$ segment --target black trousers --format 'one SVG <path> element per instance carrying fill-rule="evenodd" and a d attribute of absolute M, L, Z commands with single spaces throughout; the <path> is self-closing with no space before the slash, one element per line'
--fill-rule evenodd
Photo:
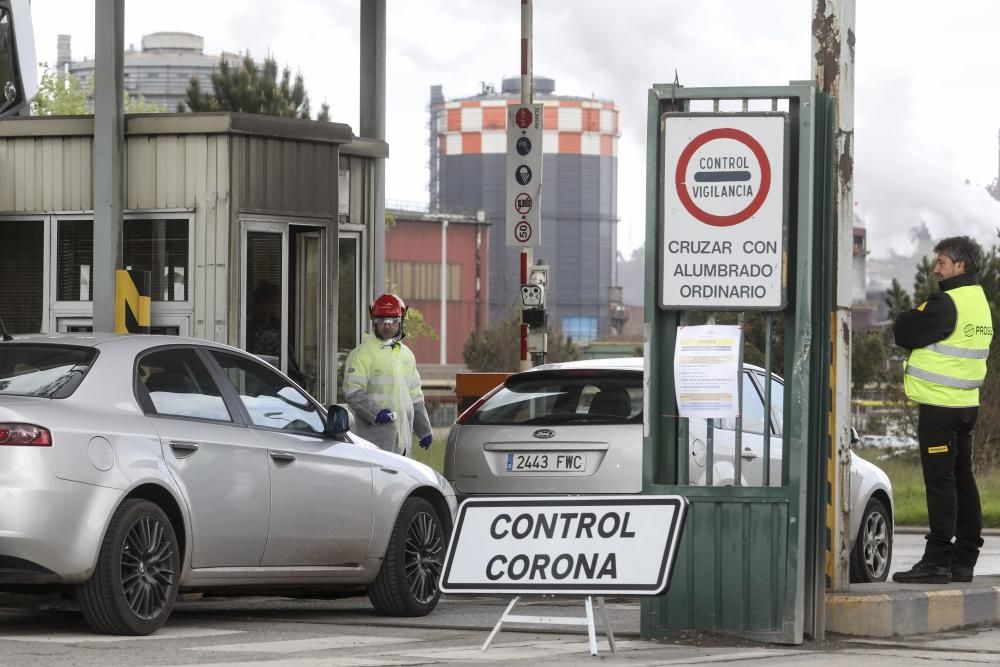
<path fill-rule="evenodd" d="M 980 497 L 972 469 L 972 434 L 978 414 L 978 407 L 951 408 L 919 404 L 918 436 L 926 495 L 930 531 L 927 537 L 923 560 L 948 567 L 952 563 L 975 566 L 983 543 L 981 536 L 982 524 Z"/>

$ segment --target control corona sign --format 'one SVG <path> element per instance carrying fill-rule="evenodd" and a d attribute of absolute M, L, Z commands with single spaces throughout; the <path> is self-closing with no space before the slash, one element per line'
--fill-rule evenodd
<path fill-rule="evenodd" d="M 725 114 L 670 113 L 665 115 L 662 176 L 663 202 L 660 259 L 660 306 L 667 309 L 702 310 L 782 310 L 785 305 L 785 244 L 786 238 L 788 125 L 787 114 L 774 112 Z"/>
<path fill-rule="evenodd" d="M 444 593 L 555 593 L 578 595 L 659 595 L 668 587 L 688 507 L 687 499 L 681 496 L 628 495 L 624 496 L 513 497 L 468 499 L 461 504 L 445 561 L 440 586 Z"/>

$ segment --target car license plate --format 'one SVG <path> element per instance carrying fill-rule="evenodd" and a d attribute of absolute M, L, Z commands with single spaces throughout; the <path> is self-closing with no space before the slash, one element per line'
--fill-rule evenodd
<path fill-rule="evenodd" d="M 585 455 L 577 453 L 559 453 L 550 452 L 546 453 L 506 453 L 506 472 L 581 472 L 585 470 Z"/>

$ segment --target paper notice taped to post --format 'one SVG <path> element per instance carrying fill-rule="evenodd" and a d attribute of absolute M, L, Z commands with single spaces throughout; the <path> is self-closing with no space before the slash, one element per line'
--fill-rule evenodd
<path fill-rule="evenodd" d="M 738 377 L 739 355 L 741 347 L 741 328 L 734 325 L 701 325 L 678 328 L 674 358 L 674 382 L 680 417 L 707 418 L 736 417 L 739 413 L 739 392 Z"/>

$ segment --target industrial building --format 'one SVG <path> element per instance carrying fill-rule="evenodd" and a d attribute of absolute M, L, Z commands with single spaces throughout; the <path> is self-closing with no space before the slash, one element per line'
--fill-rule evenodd
<path fill-rule="evenodd" d="M 617 147 L 619 135 L 619 112 L 614 102 L 588 97 L 556 95 L 554 79 L 535 77 L 533 101 L 544 105 L 543 180 L 541 199 L 541 246 L 534 250 L 534 258 L 550 264 L 549 292 L 545 298 L 549 315 L 575 342 L 584 343 L 610 335 L 613 315 L 620 312 L 614 299 L 619 293 L 615 273 L 617 250 Z M 431 86 L 430 117 L 430 211 L 485 211 L 489 221 L 489 318 L 499 320 L 520 306 L 519 249 L 505 245 L 506 132 L 507 106 L 520 103 L 520 78 L 504 79 L 500 92 L 485 84 L 478 95 L 446 100 L 441 86 Z"/>
<path fill-rule="evenodd" d="M 422 336 L 406 340 L 419 364 L 459 365 L 463 363 L 463 348 L 469 336 L 487 327 L 486 296 L 488 289 L 489 224 L 483 211 L 476 214 L 445 214 L 394 207 L 387 210 L 389 220 L 385 236 L 386 289 L 400 295 L 407 305 L 420 311 L 426 324 L 437 333 L 437 338 Z"/>
<path fill-rule="evenodd" d="M 167 112 L 178 111 L 178 105 L 185 104 L 187 87 L 192 77 L 197 79 L 203 91 L 212 91 L 211 77 L 223 59 L 232 66 L 239 66 L 244 55 L 225 52 L 221 54 L 204 54 L 204 37 L 195 34 L 182 32 L 157 32 L 143 35 L 139 51 L 130 44 L 123 54 L 123 76 L 124 88 L 129 95 L 142 95 L 146 100 L 163 106 Z M 58 35 L 57 72 L 67 72 L 77 77 L 85 87 L 93 80 L 95 61 L 91 58 L 72 60 L 70 35 Z"/>
<path fill-rule="evenodd" d="M 125 118 L 121 267 L 151 274 L 151 332 L 195 337 L 235 345 L 270 360 L 323 402 L 334 402 L 341 375 L 340 365 L 368 325 L 364 310 L 377 289 L 374 268 L 381 263 L 374 187 L 375 161 L 386 157 L 389 147 L 381 140 L 356 137 L 348 125 L 228 112 L 136 115 Z M 0 126 L 0 234 L 9 260 L 0 264 L 0 316 L 11 334 L 91 331 L 93 324 L 95 275 L 109 267 L 95 266 L 94 121 L 92 116 L 54 117 L 7 118 Z"/>

